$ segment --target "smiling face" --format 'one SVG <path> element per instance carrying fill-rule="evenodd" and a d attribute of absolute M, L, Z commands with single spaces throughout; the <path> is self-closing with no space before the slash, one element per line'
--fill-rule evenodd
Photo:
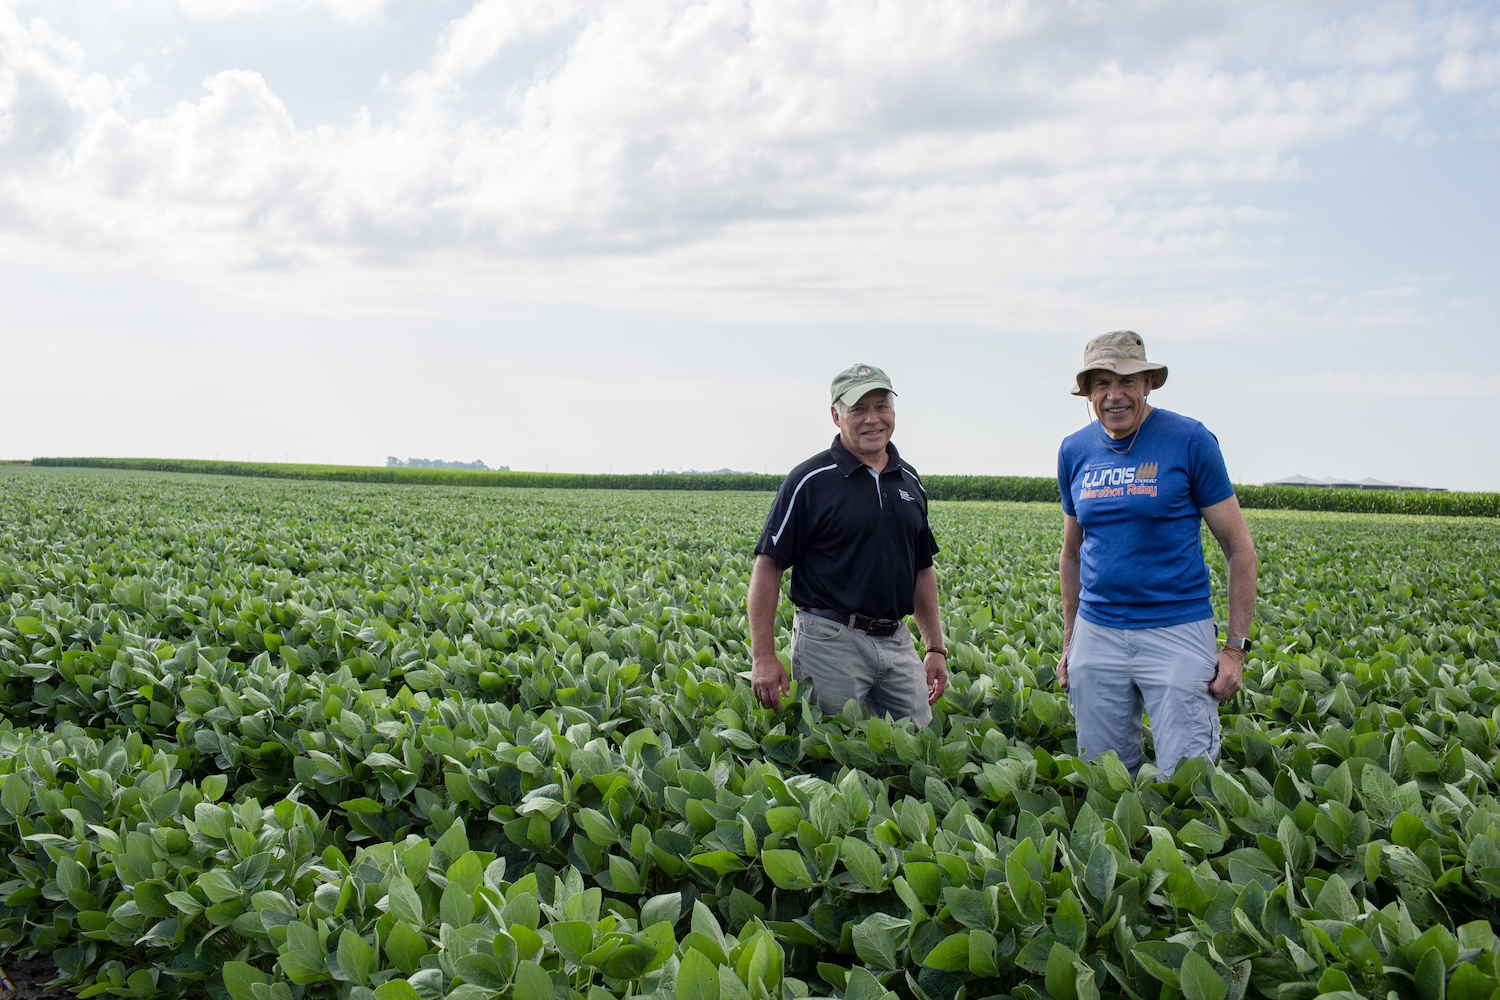
<path fill-rule="evenodd" d="M 1095 370 L 1088 374 L 1089 399 L 1104 430 L 1112 439 L 1122 439 L 1135 431 L 1151 409 L 1146 399 L 1153 386 L 1153 377 L 1151 372 L 1122 375 L 1105 370 Z"/>
<path fill-rule="evenodd" d="M 848 451 L 867 465 L 879 465 L 894 431 L 895 415 L 892 395 L 888 390 L 880 389 L 866 393 L 853 404 L 845 406 L 834 405 L 831 409 L 834 422 L 839 427 L 841 441 Z"/>

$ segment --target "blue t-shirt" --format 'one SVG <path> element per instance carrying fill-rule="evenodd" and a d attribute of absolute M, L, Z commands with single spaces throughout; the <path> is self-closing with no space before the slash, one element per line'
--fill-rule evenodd
<path fill-rule="evenodd" d="M 1097 422 L 1066 437 L 1058 454 L 1058 479 L 1064 511 L 1082 525 L 1080 614 L 1091 623 L 1116 628 L 1162 627 L 1211 618 L 1210 579 L 1201 544 L 1200 511 L 1235 494 L 1216 438 L 1201 422 L 1158 408 L 1150 411 L 1133 440 L 1112 441 Z"/>

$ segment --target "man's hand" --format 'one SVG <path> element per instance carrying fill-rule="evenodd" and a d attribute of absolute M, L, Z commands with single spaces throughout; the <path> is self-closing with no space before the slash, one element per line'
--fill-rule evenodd
<path fill-rule="evenodd" d="M 752 663 L 752 691 L 757 700 L 767 708 L 779 712 L 781 708 L 781 700 L 789 691 L 789 682 L 787 671 L 778 656 L 773 654 L 755 657 Z"/>
<path fill-rule="evenodd" d="M 1066 649 L 1058 662 L 1055 671 L 1055 675 L 1060 688 L 1065 691 L 1069 688 Z"/>
<path fill-rule="evenodd" d="M 1241 650 L 1230 646 L 1219 650 L 1217 676 L 1207 689 L 1218 701 L 1223 702 L 1242 688 L 1243 667 L 1245 653 Z"/>
<path fill-rule="evenodd" d="M 924 664 L 928 690 L 929 705 L 934 704 L 943 694 L 946 689 L 948 674 L 946 663 L 946 657 L 939 653 L 930 652 L 926 654 Z"/>

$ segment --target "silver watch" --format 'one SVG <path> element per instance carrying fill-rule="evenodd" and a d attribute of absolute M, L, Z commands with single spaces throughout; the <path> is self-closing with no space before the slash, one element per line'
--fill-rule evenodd
<path fill-rule="evenodd" d="M 1252 642 L 1248 638 L 1229 636 L 1225 642 L 1225 648 L 1239 648 L 1246 656 L 1252 647 Z"/>

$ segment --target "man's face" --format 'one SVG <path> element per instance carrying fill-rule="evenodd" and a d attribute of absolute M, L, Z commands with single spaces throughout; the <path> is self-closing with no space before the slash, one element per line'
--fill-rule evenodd
<path fill-rule="evenodd" d="M 1133 431 L 1144 417 L 1149 408 L 1146 401 L 1152 386 L 1152 376 L 1150 372 L 1122 375 L 1107 371 L 1094 371 L 1089 374 L 1089 398 L 1103 428 L 1113 438 L 1124 437 Z"/>
<path fill-rule="evenodd" d="M 863 461 L 875 460 L 884 453 L 894 431 L 895 414 L 890 392 L 882 389 L 864 394 L 857 402 L 841 409 L 836 405 L 831 408 L 834 422 L 839 427 L 841 440 L 845 448 Z"/>

